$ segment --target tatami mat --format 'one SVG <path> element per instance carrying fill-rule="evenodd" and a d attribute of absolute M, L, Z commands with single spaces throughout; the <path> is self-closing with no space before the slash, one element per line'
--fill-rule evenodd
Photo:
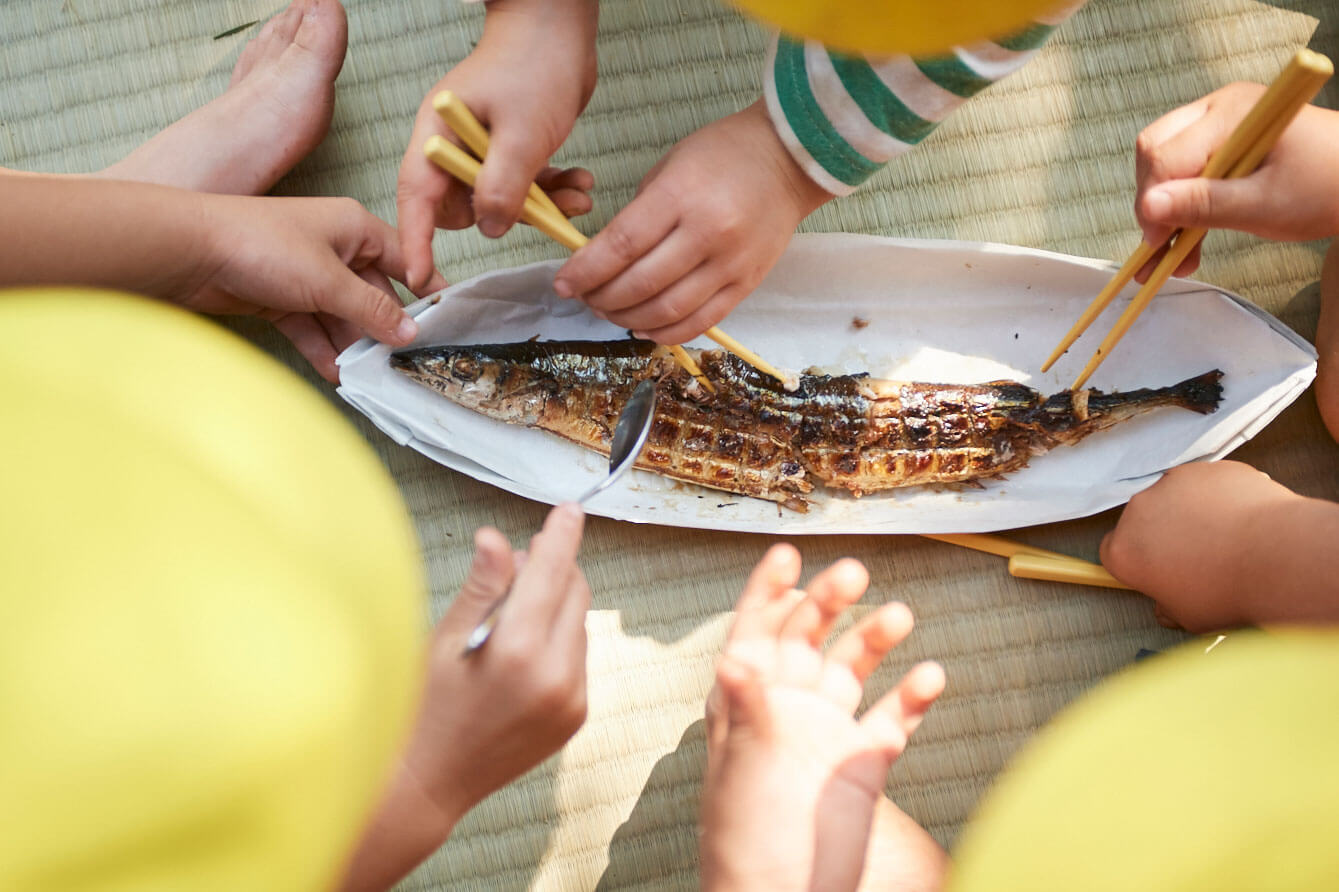
<path fill-rule="evenodd" d="M 703 757 L 702 702 L 740 582 L 769 542 L 760 537 L 627 525 L 592 519 L 581 559 L 596 595 L 590 619 L 590 720 L 565 751 L 473 812 L 443 849 L 404 883 L 404 889 L 683 889 L 695 885 L 695 820 Z M 805 229 L 1002 241 L 1090 256 L 1124 258 L 1139 239 L 1130 211 L 1133 136 L 1159 114 L 1233 79 L 1269 79 L 1293 49 L 1309 42 L 1333 56 L 1336 12 L 1321 0 L 1269 4 L 1238 0 L 1093 0 L 1023 72 L 968 105 L 910 156 L 806 222 Z M 811 569 L 849 553 L 868 563 L 875 583 L 868 602 L 903 599 L 918 615 L 917 633 L 870 685 L 876 693 L 915 660 L 934 656 L 948 667 L 949 689 L 894 772 L 890 793 L 947 845 L 1011 753 L 1065 703 L 1148 648 L 1165 648 L 1179 637 L 1158 628 L 1144 599 L 1009 578 L 1001 560 L 910 537 L 840 537 L 797 540 Z M 111 162 L 163 126 L 223 90 L 239 49 L 255 29 L 216 41 L 211 36 L 278 10 L 280 3 L 244 0 L 7 0 L 0 9 L 0 165 L 43 171 L 89 171 Z M 712 0 L 614 0 L 602 8 L 600 87 L 559 160 L 591 167 L 599 178 L 595 213 L 579 226 L 591 233 L 629 199 L 641 175 L 677 138 L 757 97 L 764 34 Z M 415 110 L 425 91 L 477 37 L 480 10 L 450 0 L 349 0 L 350 44 L 331 137 L 279 187 L 282 193 L 352 195 L 393 221 L 395 174 Z M 467 567 L 472 529 L 493 522 L 519 543 L 539 527 L 545 509 L 434 465 L 351 415 L 392 469 L 417 524 L 434 590 L 434 616 L 444 610 Z M 1202 276 L 1254 299 L 1309 336 L 1314 328 L 1321 245 L 1271 245 L 1249 237 L 1216 233 L 1209 237 Z M 1315 495 L 1339 497 L 1335 445 L 1325 436 L 1309 394 L 1241 453 L 1277 479 Z M 528 230 L 492 243 L 471 232 L 438 236 L 437 261 L 452 279 L 562 253 Z M 1112 514 L 1018 533 L 1026 541 L 1093 558 Z M 313 377 L 271 331 L 245 321 L 233 326 Z"/>

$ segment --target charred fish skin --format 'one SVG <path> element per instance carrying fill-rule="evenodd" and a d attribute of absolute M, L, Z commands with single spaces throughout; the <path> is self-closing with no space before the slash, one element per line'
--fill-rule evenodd
<path fill-rule="evenodd" d="M 651 432 L 635 466 L 688 482 L 777 501 L 802 511 L 807 505 L 802 496 L 813 489 L 803 466 L 794 459 L 785 436 L 778 436 L 775 426 L 733 415 L 706 400 L 702 387 L 646 341 L 631 340 L 612 342 L 579 341 L 428 347 L 392 353 L 391 366 L 419 383 L 468 408 L 502 421 L 542 428 L 607 456 L 617 417 L 639 381 L 656 377 L 660 394 Z"/>
<path fill-rule="evenodd" d="M 654 343 L 628 340 L 615 342 L 583 341 L 505 343 L 414 348 L 391 353 L 390 366 L 457 403 L 509 423 L 539 426 L 546 416 L 560 410 L 553 404 L 554 398 L 576 398 L 583 403 L 568 410 L 594 414 L 591 421 L 607 420 L 606 445 L 619 411 L 638 382 L 647 376 L 653 363 Z"/>
<path fill-rule="evenodd" d="M 777 382 L 724 351 L 691 351 L 717 390 L 711 395 L 649 341 L 626 340 L 511 343 L 421 348 L 392 353 L 391 366 L 458 403 L 499 420 L 539 427 L 606 455 L 618 414 L 640 380 L 655 378 L 660 398 L 651 433 L 636 466 L 677 479 L 803 508 L 815 482 L 859 495 L 904 486 L 975 481 L 1024 468 L 1030 458 L 1155 408 L 1172 405 L 1203 413 L 1215 411 L 1222 395 L 1221 371 L 1215 370 L 1168 387 L 1109 393 L 1089 389 L 1046 396 L 1016 381 L 964 385 L 894 382 L 857 375 L 802 374 L 796 391 L 784 391 Z"/>

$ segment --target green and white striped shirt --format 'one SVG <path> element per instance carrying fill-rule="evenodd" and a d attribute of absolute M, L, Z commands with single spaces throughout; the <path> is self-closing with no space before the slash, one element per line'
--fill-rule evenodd
<path fill-rule="evenodd" d="M 770 47 L 765 72 L 765 97 L 770 116 L 781 139 L 794 158 L 816 183 L 835 195 L 847 195 L 890 160 L 915 146 L 966 99 L 1021 67 L 1042 46 L 1053 31 L 1084 3 L 1072 2 L 1003 39 L 956 47 L 941 56 L 915 57 L 907 55 L 873 58 L 827 50 L 820 43 L 779 36 Z"/>

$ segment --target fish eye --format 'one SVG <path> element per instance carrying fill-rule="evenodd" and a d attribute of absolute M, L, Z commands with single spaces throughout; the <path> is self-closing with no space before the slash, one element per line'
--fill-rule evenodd
<path fill-rule="evenodd" d="M 472 357 L 466 356 L 460 356 L 453 360 L 451 367 L 451 375 L 459 380 L 474 381 L 480 376 L 480 367 L 478 361 Z"/>

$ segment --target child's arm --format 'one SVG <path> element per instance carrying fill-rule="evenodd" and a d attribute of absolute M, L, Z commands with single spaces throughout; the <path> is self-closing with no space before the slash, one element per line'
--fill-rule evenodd
<path fill-rule="evenodd" d="M 528 555 L 516 572 L 508 543 L 498 531 L 486 527 L 476 534 L 476 552 L 468 580 L 436 629 L 428 659 L 426 688 L 416 727 L 381 805 L 359 845 L 341 888 L 347 890 L 387 889 L 446 840 L 456 823 L 483 798 L 526 772 L 558 750 L 583 723 L 586 707 L 584 619 L 591 595 L 576 561 L 584 517 L 574 504 L 551 510 L 542 532 L 531 541 Z M 515 585 L 500 612 L 495 632 L 483 648 L 468 657 L 461 656 L 466 637 L 515 578 Z"/>
<path fill-rule="evenodd" d="M 998 42 L 984 42 L 937 57 L 871 59 L 825 50 L 821 45 L 782 38 L 774 43 L 765 73 L 765 100 L 683 139 L 642 182 L 638 196 L 558 272 L 554 287 L 561 296 L 580 296 L 612 322 L 666 343 L 685 341 L 719 322 L 757 286 L 781 255 L 800 220 L 834 196 L 848 194 L 891 159 L 911 149 L 967 98 L 1023 65 L 1076 4 Z"/>
<path fill-rule="evenodd" d="M 417 332 L 388 280 L 405 278 L 395 231 L 349 198 L 258 198 L 196 193 L 168 187 L 93 178 L 26 174 L 4 171 L 0 173 L 0 199 L 6 210 L 0 217 L 0 284 L 72 284 L 119 288 L 167 300 L 209 314 L 253 314 L 272 321 L 328 380 L 338 381 L 334 356 L 364 333 L 390 344 L 407 344 Z M 438 275 L 427 283 L 430 288 L 444 284 Z"/>
<path fill-rule="evenodd" d="M 864 680 L 911 630 L 913 618 L 905 605 L 896 602 L 879 607 L 838 638 L 825 655 L 820 649 L 836 618 L 864 594 L 869 576 L 858 562 L 844 559 L 813 578 L 807 593 L 795 588 L 800 576 L 800 557 L 793 547 L 781 545 L 770 549 L 746 584 L 707 705 L 708 764 L 702 804 L 701 864 L 703 889 L 718 892 L 855 889 L 860 880 L 872 824 L 882 805 L 886 774 L 944 685 L 943 670 L 935 663 L 920 663 L 858 720 L 852 717 L 861 700 Z M 913 838 L 906 825 L 880 817 L 880 829 L 903 836 L 906 872 L 922 884 L 907 888 L 936 889 L 946 864 L 942 852 L 922 831 Z"/>
<path fill-rule="evenodd" d="M 1339 504 L 1297 495 L 1251 467 L 1236 461 L 1188 464 L 1169 471 L 1158 483 L 1131 499 L 1115 529 L 1101 542 L 1102 563 L 1118 578 L 1156 600 L 1159 617 L 1196 633 L 1250 624 L 1339 621 L 1339 579 L 1329 558 L 1339 538 Z"/>
<path fill-rule="evenodd" d="M 480 231 L 488 237 L 500 237 L 517 221 L 529 183 L 537 180 L 567 216 L 588 213 L 593 177 L 583 169 L 560 170 L 547 166 L 549 157 L 562 145 L 595 88 L 597 65 L 595 43 L 598 8 L 596 0 L 492 0 L 486 4 L 484 33 L 473 51 L 428 91 L 420 107 L 398 176 L 398 224 L 411 286 L 426 281 L 433 269 L 431 242 L 436 228 L 463 229 L 478 221 Z M 490 132 L 490 147 L 474 191 L 469 189 L 424 158 L 423 145 L 432 134 L 459 142 L 435 111 L 432 99 L 445 88 L 454 92 Z"/>
<path fill-rule="evenodd" d="M 1294 241 L 1318 239 L 1339 235 L 1339 166 L 1334 159 L 1334 147 L 1339 141 L 1339 113 L 1307 105 L 1295 119 L 1254 174 L 1236 180 L 1209 180 L 1198 177 L 1213 152 L 1223 143 L 1266 88 L 1258 84 L 1234 83 L 1163 116 L 1143 130 L 1136 141 L 1136 216 L 1149 242 L 1159 242 L 1178 226 L 1236 229 L 1269 238 Z M 1198 267 L 1201 252 L 1198 246 L 1175 272 L 1186 276 Z M 1151 264 L 1139 276 L 1141 282 L 1151 270 Z"/>

